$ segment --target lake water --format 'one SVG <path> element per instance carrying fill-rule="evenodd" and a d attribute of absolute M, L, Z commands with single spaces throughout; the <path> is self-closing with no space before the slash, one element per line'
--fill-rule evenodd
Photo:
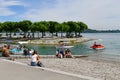
<path fill-rule="evenodd" d="M 105 49 L 101 50 L 96 50 L 90 49 L 90 46 L 95 42 L 93 41 L 91 41 L 78 44 L 75 44 L 73 48 L 70 48 L 71 51 L 73 55 L 91 55 L 98 56 L 104 58 L 116 59 L 120 59 L 120 33 L 83 33 L 81 34 L 85 37 L 98 39 L 100 40 L 96 40 L 97 43 L 102 43 L 105 47 Z M 56 46 L 49 46 L 33 45 L 28 45 L 28 47 L 35 49 L 40 53 L 38 54 L 45 55 L 55 55 L 56 48 L 54 47 Z"/>
<path fill-rule="evenodd" d="M 120 60 L 120 33 L 89 33 L 87 34 L 82 34 L 85 36 L 91 38 L 98 38 L 101 40 L 98 40 L 98 42 L 103 43 L 105 47 L 105 49 L 103 50 L 98 50 L 94 51 L 96 50 L 92 51 L 94 50 L 90 51 L 90 53 L 94 53 L 92 54 L 100 57 L 103 58 L 116 60 Z M 88 43 L 84 43 L 84 44 L 89 45 L 93 42 L 86 42 Z"/>
<path fill-rule="evenodd" d="M 120 61 L 120 33 L 82 33 L 83 36 L 89 38 L 93 38 L 98 39 L 100 40 L 96 40 L 97 43 L 102 43 L 105 47 L 105 49 L 101 50 L 96 50 L 90 49 L 90 46 L 95 42 L 93 41 L 91 41 L 78 44 L 75 44 L 73 48 L 70 48 L 71 51 L 73 55 L 86 55 L 99 57 L 98 56 L 101 58 L 112 59 L 119 59 Z M 40 55 L 55 55 L 56 50 L 55 46 L 50 46 L 36 45 L 30 44 L 26 46 L 29 46 L 27 47 L 34 49 L 38 51 Z"/>
<path fill-rule="evenodd" d="M 90 49 L 90 47 L 94 42 L 95 41 L 91 41 L 78 44 L 77 45 L 75 44 L 73 48 L 69 49 L 73 52 L 72 53 L 76 55 L 81 54 L 92 54 L 98 52 L 96 53 L 101 52 L 105 54 L 109 54 L 114 55 L 112 54 L 116 55 L 120 55 L 120 36 L 119 38 L 120 33 L 86 33 L 82 34 L 82 35 L 89 38 L 95 38 L 100 40 L 96 40 L 97 43 L 101 43 L 104 44 L 105 48 L 104 50 L 96 50 Z M 45 46 L 41 45 L 43 46 L 39 45 L 29 45 L 29 47 L 37 50 L 41 53 L 39 54 L 46 54 L 50 55 L 48 54 L 52 54 L 54 55 L 56 49 L 55 46 Z"/>

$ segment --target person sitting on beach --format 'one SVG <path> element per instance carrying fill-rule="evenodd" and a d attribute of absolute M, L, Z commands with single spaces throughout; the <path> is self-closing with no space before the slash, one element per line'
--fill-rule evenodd
<path fill-rule="evenodd" d="M 65 52 L 65 56 L 63 57 L 68 58 L 72 58 L 73 57 L 71 52 L 68 48 Z"/>
<path fill-rule="evenodd" d="M 23 53 L 24 52 L 23 54 L 26 56 L 28 55 L 27 49 L 24 49 Z"/>
<path fill-rule="evenodd" d="M 41 67 L 45 67 L 43 64 L 40 60 L 40 56 L 38 54 L 37 59 L 37 66 Z"/>
<path fill-rule="evenodd" d="M 5 45 L 2 47 L 2 56 L 5 57 L 9 57 L 10 55 L 10 46 L 8 45 L 9 46 Z"/>
<path fill-rule="evenodd" d="M 59 50 L 61 51 L 59 51 L 62 56 L 63 59 L 64 57 L 64 49 L 63 48 Z"/>
<path fill-rule="evenodd" d="M 6 50 L 5 51 L 5 57 L 10 57 L 10 45 L 8 45 Z"/>
<path fill-rule="evenodd" d="M 31 56 L 33 52 L 32 50 L 28 48 L 27 53 L 30 57 Z"/>
<path fill-rule="evenodd" d="M 44 67 L 44 66 L 40 60 L 40 56 L 39 56 L 37 51 L 35 49 L 31 57 L 31 66 L 37 66 Z"/>
<path fill-rule="evenodd" d="M 31 57 L 31 66 L 37 66 L 37 56 L 38 56 L 36 52 L 34 51 Z"/>
<path fill-rule="evenodd" d="M 56 57 L 59 58 L 63 58 L 62 54 L 58 51 L 60 50 L 56 50 Z"/>

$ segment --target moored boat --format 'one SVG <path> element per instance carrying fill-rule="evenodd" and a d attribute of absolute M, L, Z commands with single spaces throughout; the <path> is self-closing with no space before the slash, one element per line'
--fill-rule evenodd
<path fill-rule="evenodd" d="M 65 49 L 70 48 L 75 47 L 73 46 L 56 46 L 56 48 L 67 48 Z"/>
<path fill-rule="evenodd" d="M 25 50 L 28 51 L 28 49 L 17 47 L 16 47 L 10 50 L 10 52 L 11 54 L 16 55 L 24 55 L 25 51 L 24 53 Z M 31 55 L 32 54 L 34 50 L 32 49 L 30 49 L 28 54 L 25 55 Z"/>
<path fill-rule="evenodd" d="M 14 55 L 19 54 L 23 54 L 24 53 L 24 49 L 20 49 L 17 47 L 12 49 L 11 48 L 10 53 Z"/>
<path fill-rule="evenodd" d="M 22 44 L 28 44 L 28 41 L 20 41 L 17 43 Z"/>

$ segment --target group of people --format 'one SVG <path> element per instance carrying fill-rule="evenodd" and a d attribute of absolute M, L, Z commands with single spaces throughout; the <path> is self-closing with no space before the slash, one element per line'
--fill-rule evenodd
<path fill-rule="evenodd" d="M 72 58 L 73 57 L 71 51 L 68 49 L 65 50 L 65 51 L 62 49 L 59 50 L 58 48 L 56 52 L 56 57 L 59 58 Z"/>
<path fill-rule="evenodd" d="M 31 54 L 31 63 L 30 61 L 31 66 L 37 66 L 44 67 L 44 66 L 40 60 L 40 57 L 37 51 L 35 49 Z M 56 57 L 59 58 L 72 58 L 73 57 L 71 51 L 68 49 L 67 49 L 64 51 L 63 49 L 59 50 L 59 48 L 56 52 Z M 5 57 L 10 57 L 10 45 L 4 45 L 2 48 L 2 56 Z M 24 55 L 27 55 L 30 50 L 29 48 L 27 51 L 24 51 Z"/>
<path fill-rule="evenodd" d="M 31 56 L 33 52 L 30 48 L 24 48 L 23 51 L 23 55 L 28 56 L 26 55 L 30 55 Z"/>
<path fill-rule="evenodd" d="M 37 66 L 44 67 L 44 66 L 40 60 L 40 57 L 37 51 L 35 50 L 32 52 L 31 53 L 29 48 L 28 50 L 24 50 L 24 55 L 28 55 L 29 52 L 31 55 L 31 63 L 30 61 L 31 66 Z M 5 57 L 10 57 L 10 45 L 4 45 L 2 48 L 2 56 Z"/>
<path fill-rule="evenodd" d="M 40 60 L 40 57 L 37 51 L 35 49 L 31 54 L 31 60 L 30 65 L 33 66 L 37 66 L 44 67 L 44 66 Z M 56 52 L 56 57 L 59 58 L 72 58 L 73 57 L 71 51 L 68 49 L 67 49 L 64 51 L 63 49 L 59 50 L 59 48 Z M 4 45 L 2 48 L 2 56 L 5 57 L 10 57 L 10 45 Z M 30 49 L 26 50 L 28 51 L 24 51 L 24 55 L 27 55 L 30 51 Z"/>

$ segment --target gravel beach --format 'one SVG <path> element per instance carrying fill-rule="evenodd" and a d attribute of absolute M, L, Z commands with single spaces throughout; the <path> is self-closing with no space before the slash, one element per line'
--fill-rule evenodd
<path fill-rule="evenodd" d="M 102 80 L 120 80 L 120 64 L 119 62 L 111 61 L 97 60 L 93 60 L 89 59 L 89 57 L 85 58 L 65 58 L 61 59 L 53 58 L 41 58 L 42 63 L 44 64 L 46 68 L 49 68 L 55 70 L 67 72 L 79 75 L 87 76 L 101 79 Z M 31 63 L 30 62 L 30 59 L 28 58 L 26 59 L 16 59 L 15 61 L 21 62 L 27 64 Z"/>

